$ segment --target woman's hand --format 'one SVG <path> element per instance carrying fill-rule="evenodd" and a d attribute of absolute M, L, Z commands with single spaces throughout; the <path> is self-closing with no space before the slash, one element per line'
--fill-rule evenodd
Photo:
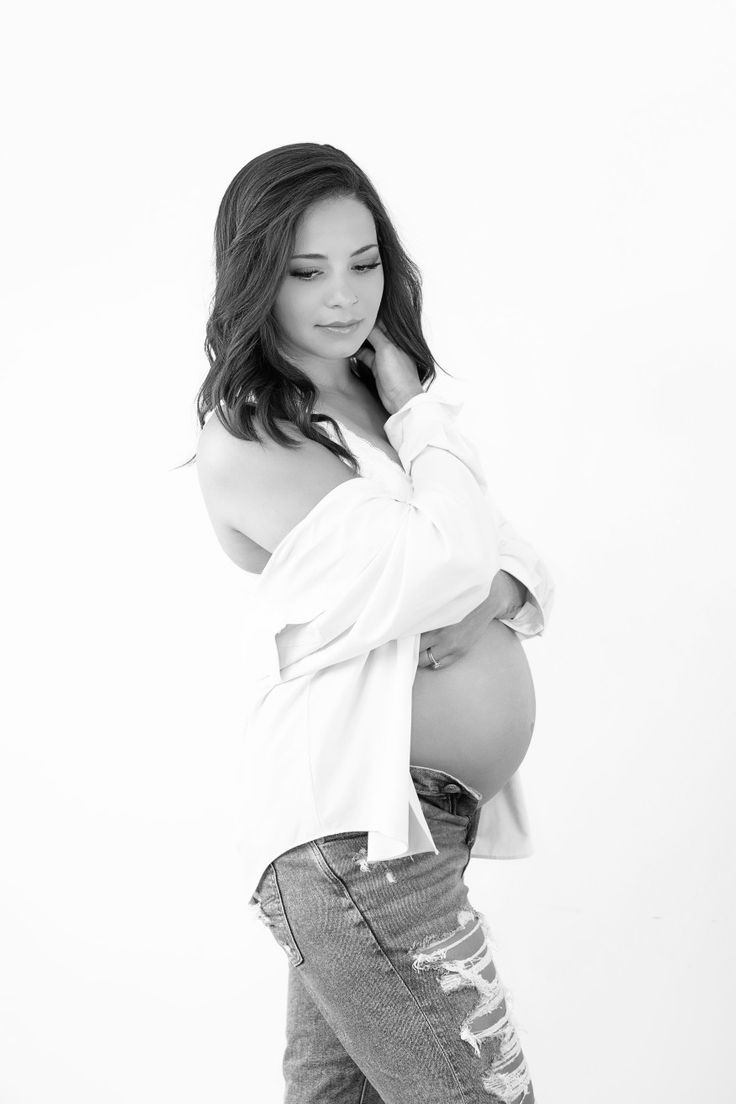
<path fill-rule="evenodd" d="M 414 395 L 422 393 L 423 389 L 420 382 L 416 365 L 409 356 L 397 347 L 389 338 L 382 324 L 377 321 L 366 339 L 374 348 L 362 347 L 354 356 L 371 370 L 382 405 L 391 416 Z"/>
<path fill-rule="evenodd" d="M 420 637 L 420 649 L 417 667 L 434 668 L 426 649 L 431 648 L 435 660 L 445 669 L 468 652 L 483 633 L 493 619 L 512 619 L 523 606 L 526 599 L 526 588 L 513 576 L 501 568 L 494 577 L 488 597 L 462 620 L 456 624 L 422 633 Z"/>
<path fill-rule="evenodd" d="M 420 637 L 420 649 L 417 667 L 432 669 L 433 665 L 426 649 L 430 647 L 435 660 L 441 664 L 441 668 L 446 668 L 466 654 L 486 630 L 489 623 L 493 619 L 489 612 L 488 598 L 474 609 L 462 620 L 456 624 L 422 633 Z"/>

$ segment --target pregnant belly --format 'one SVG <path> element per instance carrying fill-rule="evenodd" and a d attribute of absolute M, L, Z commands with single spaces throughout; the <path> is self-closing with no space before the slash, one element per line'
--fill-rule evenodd
<path fill-rule="evenodd" d="M 411 740 L 411 763 L 448 771 L 480 792 L 483 804 L 502 788 L 520 765 L 530 744 L 534 725 L 536 705 L 531 671 L 522 645 L 513 630 L 495 619 L 467 653 L 443 669 L 417 668 L 413 686 Z"/>

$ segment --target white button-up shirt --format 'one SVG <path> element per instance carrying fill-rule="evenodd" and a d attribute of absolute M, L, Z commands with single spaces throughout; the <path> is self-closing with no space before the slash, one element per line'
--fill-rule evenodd
<path fill-rule="evenodd" d="M 543 634 L 555 592 L 551 576 L 533 548 L 517 534 L 491 501 L 478 453 L 454 423 L 462 404 L 427 392 L 413 397 L 385 421 L 384 430 L 402 465 L 367 440 L 341 427 L 359 462 L 361 478 L 349 479 L 329 491 L 276 547 L 254 587 L 244 651 L 249 682 L 245 730 L 248 783 L 243 798 L 240 842 L 247 889 L 253 892 L 265 867 L 286 850 L 324 835 L 352 831 L 367 832 L 367 862 L 437 850 L 409 773 L 412 694 L 422 632 L 459 622 L 488 596 L 494 575 L 503 568 L 527 586 L 528 600 L 515 618 L 503 621 L 522 638 Z M 487 858 L 519 858 L 533 852 L 519 770 L 500 791 L 483 805 L 472 855 Z"/>

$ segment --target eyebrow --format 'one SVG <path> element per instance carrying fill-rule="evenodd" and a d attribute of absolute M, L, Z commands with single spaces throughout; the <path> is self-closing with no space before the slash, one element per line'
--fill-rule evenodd
<path fill-rule="evenodd" d="M 291 259 L 316 259 L 327 260 L 328 258 L 324 255 L 316 253 L 305 254 L 293 255 Z M 349 255 L 353 257 L 366 251 L 371 248 L 377 248 L 376 242 L 362 247 Z"/>

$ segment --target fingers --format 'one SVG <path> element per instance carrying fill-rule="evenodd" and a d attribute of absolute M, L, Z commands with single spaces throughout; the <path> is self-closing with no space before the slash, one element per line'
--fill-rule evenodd
<path fill-rule="evenodd" d="M 371 369 L 375 360 L 375 350 L 368 348 L 362 348 L 355 354 L 355 358 Z"/>
<path fill-rule="evenodd" d="M 432 660 L 428 653 L 428 651 L 425 647 L 419 654 L 418 667 L 434 667 Z M 441 658 L 433 651 L 432 653 L 436 662 L 441 663 Z M 432 648 L 432 645 L 428 646 Z"/>
<path fill-rule="evenodd" d="M 385 328 L 381 322 L 377 320 L 368 336 L 368 340 L 377 348 L 381 347 L 382 344 L 390 343 L 390 339 Z"/>

